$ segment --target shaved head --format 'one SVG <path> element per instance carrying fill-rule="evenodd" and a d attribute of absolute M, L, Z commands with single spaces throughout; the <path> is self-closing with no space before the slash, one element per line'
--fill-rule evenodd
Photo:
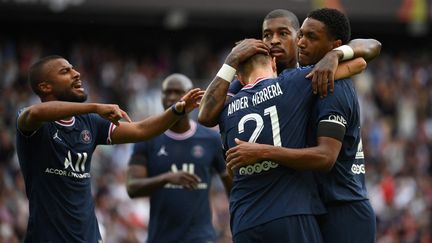
<path fill-rule="evenodd" d="M 165 78 L 162 84 L 162 90 L 166 90 L 168 85 L 168 83 L 175 82 L 173 81 L 181 83 L 182 88 L 183 86 L 184 91 L 188 91 L 192 89 L 193 85 L 191 80 L 186 76 L 182 74 L 178 73 L 175 73 L 170 75 L 166 78 Z"/>

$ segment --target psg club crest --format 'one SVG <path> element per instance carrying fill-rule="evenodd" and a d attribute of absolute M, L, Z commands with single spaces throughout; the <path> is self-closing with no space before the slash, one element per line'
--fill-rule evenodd
<path fill-rule="evenodd" d="M 91 137 L 91 133 L 87 130 L 83 130 L 80 135 L 80 138 L 83 143 L 88 144 L 90 143 L 92 139 Z"/>
<path fill-rule="evenodd" d="M 196 158 L 200 158 L 202 157 L 204 153 L 204 149 L 203 147 L 199 145 L 195 145 L 192 149 L 192 155 Z"/>

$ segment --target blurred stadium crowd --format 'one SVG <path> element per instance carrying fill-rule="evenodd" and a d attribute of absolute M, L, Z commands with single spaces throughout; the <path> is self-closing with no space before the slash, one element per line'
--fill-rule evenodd
<path fill-rule="evenodd" d="M 422 243 L 431 242 L 432 212 L 432 55 L 426 51 L 387 51 L 384 44 L 382 53 L 377 59 L 371 62 L 365 72 L 355 77 L 356 86 L 361 104 L 363 149 L 366 157 L 366 171 L 369 195 L 378 218 L 378 243 Z M 81 74 L 85 86 L 89 94 L 89 102 L 117 103 L 126 110 L 133 119 L 141 118 L 161 111 L 160 98 L 160 81 L 172 72 L 181 72 L 191 77 L 197 87 L 205 88 L 219 68 L 226 53 L 233 46 L 225 45 L 217 51 L 206 42 L 198 40 L 187 45 L 175 46 L 175 53 L 169 48 L 158 48 L 151 55 L 131 53 L 126 54 L 104 43 L 82 41 L 72 43 L 66 48 L 60 45 L 47 45 L 37 41 L 25 41 L 0 39 L 0 209 L 0 242 L 20 242 L 25 232 L 28 214 L 28 204 L 15 150 L 15 121 L 17 110 L 39 101 L 31 92 L 26 79 L 28 67 L 38 58 L 47 54 L 60 54 L 67 58 Z M 108 243 L 145 242 L 149 203 L 147 199 L 131 200 L 125 191 L 125 173 L 131 148 L 130 144 L 129 145 L 99 146 L 93 157 L 92 169 L 93 191 L 97 215 L 104 240 Z M 219 243 L 230 242 L 228 203 L 221 182 L 215 179 L 212 193 L 213 220 L 219 236 Z"/>

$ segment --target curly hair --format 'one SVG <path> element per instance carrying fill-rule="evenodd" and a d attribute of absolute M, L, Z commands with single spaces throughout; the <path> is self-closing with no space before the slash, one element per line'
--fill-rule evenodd
<path fill-rule="evenodd" d="M 326 8 L 322 8 L 313 11 L 309 13 L 307 17 L 317 20 L 325 24 L 330 36 L 335 38 L 336 40 L 339 39 L 342 41 L 342 45 L 348 43 L 351 37 L 351 29 L 349 20 L 343 13 L 336 9 Z"/>

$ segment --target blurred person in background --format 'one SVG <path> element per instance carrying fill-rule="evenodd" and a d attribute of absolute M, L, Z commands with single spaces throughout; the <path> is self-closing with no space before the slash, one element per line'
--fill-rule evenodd
<path fill-rule="evenodd" d="M 212 222 L 212 213 L 209 200 L 209 194 L 213 173 L 218 173 L 228 195 L 231 188 L 231 179 L 227 176 L 221 141 L 217 132 L 196 123 L 187 116 L 183 116 L 167 131 L 153 139 L 135 144 L 130 160 L 127 173 L 127 190 L 131 198 L 150 197 L 150 210 L 149 229 L 147 243 L 194 242 L 198 243 L 209 242 L 216 242 L 216 237 Z M 193 87 L 192 81 L 183 74 L 176 73 L 168 76 L 162 83 L 162 105 L 166 109 L 172 106 Z"/>
<path fill-rule="evenodd" d="M 40 59 L 31 66 L 28 78 L 33 92 L 39 96 L 42 102 L 19 110 L 17 118 L 17 152 L 22 173 L 24 177 L 30 212 L 25 242 L 102 242 L 94 209 L 90 181 L 90 165 L 93 152 L 98 144 L 132 143 L 152 138 L 166 130 L 185 114 L 191 111 L 198 106 L 202 93 L 199 89 L 193 89 L 183 97 L 169 109 L 162 113 L 137 122 L 132 122 L 127 114 L 116 105 L 95 103 L 84 103 L 87 97 L 80 75 L 67 60 L 60 56 L 48 56 Z M 127 122 L 119 121 L 124 118 Z"/>

